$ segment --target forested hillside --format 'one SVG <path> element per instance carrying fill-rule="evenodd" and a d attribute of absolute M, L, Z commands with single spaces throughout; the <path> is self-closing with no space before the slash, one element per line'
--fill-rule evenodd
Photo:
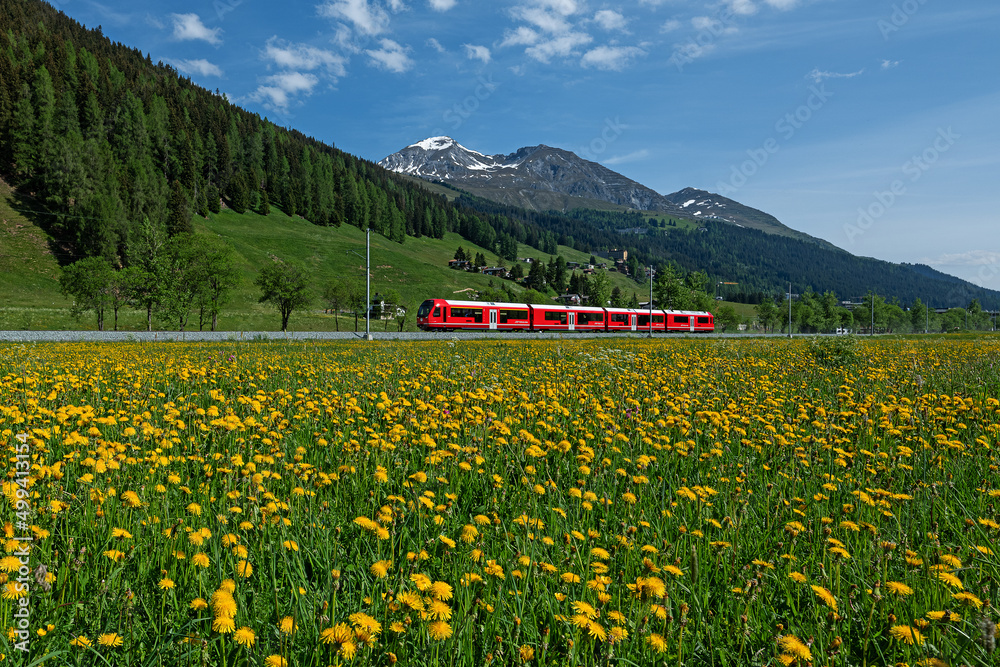
<path fill-rule="evenodd" d="M 500 239 L 488 222 L 365 160 L 361 160 L 293 130 L 284 129 L 192 83 L 168 65 L 153 62 L 136 49 L 112 43 L 98 30 L 88 30 L 40 0 L 0 0 L 0 24 L 6 28 L 0 39 L 0 170 L 18 189 L 24 208 L 42 222 L 57 241 L 60 262 L 101 254 L 113 264 L 129 263 L 129 246 L 142 220 L 164 226 L 171 235 L 192 230 L 191 216 L 219 210 L 220 200 L 238 213 L 277 205 L 286 215 L 298 215 L 318 225 L 350 224 L 371 229 L 402 244 L 407 236 L 442 236 L 448 229 L 490 248 Z M 543 235 L 507 221 L 501 227 L 518 241 L 539 244 Z"/>

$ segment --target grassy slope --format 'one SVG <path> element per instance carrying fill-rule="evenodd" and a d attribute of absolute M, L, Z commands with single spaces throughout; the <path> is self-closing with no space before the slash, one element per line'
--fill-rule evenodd
<path fill-rule="evenodd" d="M 311 290 L 319 297 L 325 284 L 339 276 L 352 277 L 364 285 L 364 260 L 347 251 L 365 255 L 365 234 L 355 227 L 327 228 L 316 226 L 300 218 L 290 218 L 275 208 L 267 218 L 254 214 L 239 215 L 226 210 L 207 219 L 195 218 L 196 232 L 219 235 L 234 246 L 239 255 L 243 280 L 219 320 L 220 330 L 275 330 L 280 322 L 275 308 L 257 301 L 258 292 L 252 281 L 260 267 L 273 257 L 301 262 L 312 271 Z M 59 266 L 49 250 L 49 238 L 42 229 L 11 208 L 9 188 L 0 181 L 0 323 L 0 329 L 74 329 L 95 327 L 92 315 L 74 319 L 69 310 L 71 302 L 59 293 Z M 373 233 L 371 242 L 372 294 L 394 288 L 411 312 L 407 328 L 413 328 L 412 312 L 426 298 L 466 298 L 464 290 L 487 288 L 490 277 L 447 269 L 447 263 L 459 245 L 473 252 L 484 252 L 489 262 L 497 261 L 496 256 L 467 242 L 456 234 L 447 234 L 444 240 L 408 238 L 400 245 Z M 318 297 L 310 310 L 293 313 L 289 327 L 295 330 L 332 330 L 337 327 L 333 316 L 324 314 Z M 120 312 L 119 329 L 141 330 L 145 325 L 142 313 L 130 309 Z M 611 283 L 644 294 L 644 290 L 625 276 L 610 272 Z M 568 261 L 585 261 L 590 256 L 561 246 L 560 251 Z M 548 259 L 547 255 L 526 246 L 519 247 L 519 256 Z M 353 318 L 340 317 L 340 329 L 354 329 Z M 198 328 L 195 312 L 187 328 Z M 495 286 L 503 281 L 493 279 Z"/>

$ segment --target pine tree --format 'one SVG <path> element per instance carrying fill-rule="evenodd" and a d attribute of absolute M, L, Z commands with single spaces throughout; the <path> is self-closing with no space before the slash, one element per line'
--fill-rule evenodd
<path fill-rule="evenodd" d="M 179 180 L 174 180 L 171 188 L 171 192 L 167 225 L 168 234 L 172 237 L 180 234 L 193 233 L 192 215 L 191 208 L 186 196 L 182 185 Z"/>
<path fill-rule="evenodd" d="M 262 189 L 260 192 L 259 204 L 257 210 L 258 215 L 267 216 L 270 214 L 270 205 L 268 193 L 266 189 Z"/>

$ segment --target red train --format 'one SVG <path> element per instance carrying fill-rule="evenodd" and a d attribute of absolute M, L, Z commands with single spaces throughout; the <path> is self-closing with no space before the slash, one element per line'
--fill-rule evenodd
<path fill-rule="evenodd" d="M 652 324 L 650 324 L 650 310 L 573 306 L 462 301 L 429 299 L 420 304 L 417 314 L 417 326 L 426 331 L 481 330 L 512 331 L 585 331 L 608 332 L 714 332 L 714 317 L 710 312 L 696 311 L 652 310 Z"/>

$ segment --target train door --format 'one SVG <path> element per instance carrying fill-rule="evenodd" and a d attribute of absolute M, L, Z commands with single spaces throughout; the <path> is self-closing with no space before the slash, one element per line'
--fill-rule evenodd
<path fill-rule="evenodd" d="M 497 330 L 497 323 L 498 311 L 495 309 L 489 309 L 489 326 L 490 330 Z"/>
<path fill-rule="evenodd" d="M 634 331 L 632 332 L 637 331 L 637 315 L 635 314 L 630 314 L 631 330 Z"/>
<path fill-rule="evenodd" d="M 695 330 L 695 324 L 696 318 L 692 316 L 693 317 L 689 317 L 689 328 L 690 332 L 694 332 Z"/>
<path fill-rule="evenodd" d="M 572 331 L 575 330 L 576 314 L 575 312 L 568 312 L 568 330 Z"/>

